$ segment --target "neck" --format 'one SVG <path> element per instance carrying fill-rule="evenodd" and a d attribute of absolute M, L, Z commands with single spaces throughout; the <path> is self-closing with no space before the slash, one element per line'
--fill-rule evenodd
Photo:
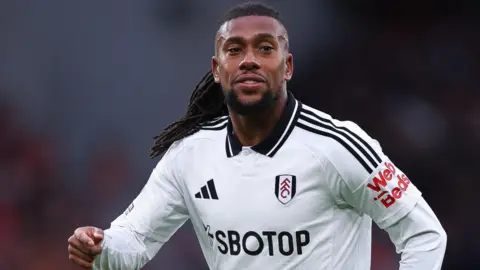
<path fill-rule="evenodd" d="M 273 107 L 259 115 L 249 116 L 240 115 L 230 110 L 230 117 L 235 135 L 243 146 L 253 146 L 259 143 L 270 134 L 282 115 L 286 105 L 287 97 L 287 93 L 281 95 Z"/>

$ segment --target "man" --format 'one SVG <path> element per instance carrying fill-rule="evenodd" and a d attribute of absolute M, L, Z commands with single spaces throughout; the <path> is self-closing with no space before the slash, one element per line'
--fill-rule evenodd
<path fill-rule="evenodd" d="M 149 261 L 187 219 L 191 219 L 208 265 L 212 269 L 370 269 L 372 219 L 388 233 L 401 256 L 400 269 L 432 270 L 441 268 L 446 245 L 446 234 L 435 215 L 408 177 L 383 154 L 379 144 L 354 123 L 339 121 L 296 100 L 286 87 L 293 74 L 293 58 L 289 51 L 288 34 L 277 12 L 263 4 L 248 3 L 236 7 L 228 12 L 216 34 L 212 69 L 195 89 L 186 115 L 155 138 L 151 157 L 163 155 L 146 185 L 124 214 L 117 218 L 107 231 L 92 227 L 80 227 L 69 240 L 70 260 L 84 268 L 105 269 L 139 269 Z"/>

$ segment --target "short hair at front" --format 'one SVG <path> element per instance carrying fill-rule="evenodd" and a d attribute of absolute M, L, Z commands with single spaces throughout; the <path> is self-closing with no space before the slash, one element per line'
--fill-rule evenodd
<path fill-rule="evenodd" d="M 249 16 L 263 16 L 270 17 L 275 19 L 283 25 L 285 25 L 281 16 L 280 12 L 269 6 L 265 4 L 257 2 L 247 2 L 236 6 L 227 11 L 219 22 L 219 25 L 223 25 L 224 23 L 237 18 Z"/>

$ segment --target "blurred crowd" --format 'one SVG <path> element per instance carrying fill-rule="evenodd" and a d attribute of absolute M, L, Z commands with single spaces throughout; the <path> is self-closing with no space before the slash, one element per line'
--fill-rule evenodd
<path fill-rule="evenodd" d="M 0 270 L 53 269 L 73 269 L 66 256 L 66 240 L 74 228 L 82 224 L 97 223 L 104 227 L 108 225 L 112 216 L 105 213 L 116 213 L 132 197 L 124 193 L 127 181 L 131 181 L 131 165 L 124 150 L 125 146 L 112 140 L 107 140 L 92 146 L 86 168 L 76 168 L 87 172 L 79 177 L 66 168 L 67 164 L 63 159 L 64 153 L 55 140 L 62 134 L 50 134 L 31 129 L 18 118 L 19 110 L 10 104 L 2 103 L 0 109 L 0 176 L 3 187 L 0 192 L 0 214 L 2 218 L 0 224 Z"/>
<path fill-rule="evenodd" d="M 355 121 L 380 142 L 385 153 L 404 170 L 419 188 L 440 219 L 448 234 L 448 245 L 444 269 L 480 269 L 480 263 L 475 256 L 478 252 L 474 239 L 480 239 L 480 234 L 477 229 L 480 219 L 475 214 L 479 205 L 476 199 L 478 179 L 475 169 L 480 161 L 480 80 L 479 37 L 476 33 L 474 21 L 451 19 L 447 21 L 407 20 L 381 24 L 365 33 L 360 29 L 353 29 L 359 32 L 352 41 L 343 43 L 333 50 L 327 60 L 313 58 L 307 74 L 295 85 L 295 89 L 300 89 L 298 96 L 340 119 L 347 119 Z M 373 261 L 374 269 L 396 269 L 396 259 L 387 255 L 391 255 L 392 246 L 387 236 L 377 231 Z"/>
<path fill-rule="evenodd" d="M 330 114 L 336 118 L 352 120 L 358 123 L 371 135 L 380 141 L 386 154 L 405 171 L 422 192 L 440 219 L 448 234 L 448 247 L 444 269 L 468 270 L 480 268 L 474 239 L 479 239 L 476 195 L 478 186 L 476 172 L 479 159 L 480 141 L 479 40 L 478 30 L 469 21 L 450 20 L 441 22 L 427 23 L 423 21 L 387 24 L 367 29 L 353 29 L 354 34 L 324 52 L 312 51 L 309 63 L 302 63 L 304 72 L 296 73 L 290 87 L 299 99 Z M 130 184 L 136 174 L 128 146 L 117 133 L 95 139 L 81 168 L 68 168 L 72 164 L 65 161 L 65 150 L 55 141 L 62 135 L 30 127 L 27 122 L 21 120 L 21 104 L 3 101 L 0 105 L 0 179 L 4 188 L 0 190 L 0 269 L 11 270 L 75 269 L 67 259 L 67 239 L 76 227 L 87 224 L 104 227 L 123 210 L 140 190 L 140 186 Z M 145 269 L 207 269 L 190 225 L 187 224 Z M 385 233 L 375 229 L 372 270 L 397 269 L 399 256 Z"/>

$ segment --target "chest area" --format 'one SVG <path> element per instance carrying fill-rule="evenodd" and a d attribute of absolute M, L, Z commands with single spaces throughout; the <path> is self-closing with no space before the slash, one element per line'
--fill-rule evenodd
<path fill-rule="evenodd" d="M 272 158 L 256 153 L 247 151 L 234 158 L 219 160 L 212 160 L 202 165 L 193 165 L 186 179 L 186 201 L 190 212 L 195 215 L 205 224 L 211 224 L 226 229 L 244 227 L 246 230 L 253 226 L 265 229 L 274 229 L 290 227 L 292 223 L 303 224 L 310 222 L 326 211 L 331 204 L 331 199 L 328 184 L 328 180 L 324 178 L 324 173 L 318 162 L 308 155 L 301 155 L 288 157 L 276 156 Z"/>

